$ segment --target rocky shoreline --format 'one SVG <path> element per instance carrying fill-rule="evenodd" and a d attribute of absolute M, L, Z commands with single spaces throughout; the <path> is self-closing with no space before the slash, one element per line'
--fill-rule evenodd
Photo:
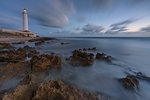
<path fill-rule="evenodd" d="M 49 80 L 48 82 L 35 80 L 37 79 L 34 78 L 39 76 L 35 76 L 35 73 L 41 73 L 45 71 L 53 69 L 55 70 L 59 69 L 61 70 L 63 62 L 64 61 L 69 64 L 73 67 L 89 67 L 96 61 L 104 61 L 107 63 L 111 63 L 114 59 L 115 58 L 102 52 L 98 52 L 97 48 L 96 47 L 90 48 L 83 48 L 77 49 L 72 51 L 72 55 L 71 55 L 64 60 L 60 57 L 53 54 L 42 54 L 34 47 L 29 46 L 31 45 L 26 45 L 24 41 L 16 41 L 14 42 L 9 43 L 4 42 L 0 42 L 0 89 L 6 83 L 11 80 L 16 78 L 20 79 L 20 81 L 16 87 L 8 89 L 9 90 L 0 90 L 0 99 L 3 100 L 109 100 L 108 98 L 103 96 L 102 94 L 92 93 L 86 91 L 75 87 L 76 86 L 69 85 L 63 82 L 63 80 Z M 127 76 L 124 78 L 119 78 L 117 79 L 120 84 L 126 89 L 133 91 L 137 91 L 140 87 L 140 83 L 139 79 L 146 80 L 149 82 L 150 78 L 140 72 L 139 72 L 134 75 L 127 73 Z M 53 38 L 36 38 L 25 41 L 29 43 L 33 42 L 32 43 L 36 46 L 40 46 L 47 41 L 54 40 L 57 40 Z M 23 45 L 23 47 L 21 47 L 15 48 L 14 45 L 18 45 L 19 44 Z M 61 45 L 65 45 L 69 43 L 60 43 Z M 28 61 L 27 58 L 31 58 Z M 95 52 L 97 53 L 92 53 Z"/>
<path fill-rule="evenodd" d="M 17 78 L 24 77 L 19 83 L 17 87 L 12 89 L 6 90 L 1 90 L 0 92 L 0 96 L 1 100 L 51 100 L 104 100 L 102 95 L 93 93 L 89 93 L 73 86 L 64 84 L 62 80 L 51 80 L 48 82 L 41 82 L 39 83 L 35 81 L 34 77 L 36 77 L 31 73 L 42 72 L 43 70 L 60 69 L 61 69 L 62 65 L 62 61 L 60 57 L 52 54 L 41 54 L 33 47 L 28 46 L 30 45 L 24 45 L 24 47 L 21 47 L 17 49 L 11 45 L 23 44 L 26 43 L 21 41 L 19 42 L 13 42 L 11 43 L 1 42 L 0 45 L 0 87 L 1 87 L 6 83 L 12 79 Z M 38 38 L 34 39 L 31 39 L 27 41 L 30 42 L 34 42 L 36 47 L 36 45 L 41 45 L 46 41 L 51 40 L 55 40 L 52 38 Z M 30 60 L 26 61 L 26 58 L 30 58 Z M 84 54 L 80 54 L 84 56 L 88 54 Z M 74 60 L 75 62 L 74 58 L 72 58 L 72 62 Z M 93 56 L 91 54 L 90 57 L 92 57 Z"/>

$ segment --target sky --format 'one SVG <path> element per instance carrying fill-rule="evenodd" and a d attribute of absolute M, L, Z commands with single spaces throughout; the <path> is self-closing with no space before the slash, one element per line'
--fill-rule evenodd
<path fill-rule="evenodd" d="M 0 0 L 0 29 L 5 29 L 22 30 L 22 13 L 24 8 L 27 9 L 29 22 L 29 30 L 30 30 L 40 36 L 65 37 L 108 37 L 114 37 L 119 36 L 121 37 L 126 36 L 124 37 L 138 36 L 149 37 L 150 35 L 150 0 Z"/>

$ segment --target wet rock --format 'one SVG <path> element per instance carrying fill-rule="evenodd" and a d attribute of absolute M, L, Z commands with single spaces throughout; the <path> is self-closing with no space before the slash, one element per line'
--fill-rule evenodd
<path fill-rule="evenodd" d="M 15 90 L 11 93 L 4 95 L 5 96 L 1 99 L 4 100 L 31 100 L 35 90 L 35 83 L 33 75 L 29 75 L 25 77 L 22 81 L 23 84 L 18 85 L 16 89 L 15 87 Z"/>
<path fill-rule="evenodd" d="M 8 50 L 0 51 L 0 62 L 16 62 L 21 61 L 25 59 L 27 55 L 26 56 L 26 51 L 22 48 L 20 48 L 16 50 Z"/>
<path fill-rule="evenodd" d="M 135 75 L 128 74 L 131 76 L 133 76 L 139 79 L 144 80 L 150 82 L 150 77 L 148 76 L 147 76 L 141 72 L 135 72 Z"/>
<path fill-rule="evenodd" d="M 0 49 L 7 49 L 14 48 L 10 43 L 0 43 Z"/>
<path fill-rule="evenodd" d="M 66 61 L 69 61 L 71 59 L 67 58 L 66 57 Z"/>
<path fill-rule="evenodd" d="M 58 81 L 51 80 L 51 81 L 45 83 L 41 83 L 38 87 L 34 96 L 32 99 L 33 100 L 101 100 L 101 96 L 99 95 L 97 95 L 90 93 L 85 92 L 79 89 L 74 87 L 75 86 L 69 86 L 65 85 L 62 81 L 58 80 Z"/>
<path fill-rule="evenodd" d="M 61 42 L 61 45 L 65 45 L 70 43 Z"/>
<path fill-rule="evenodd" d="M 24 85 L 29 84 L 32 82 L 33 83 L 35 83 L 35 79 L 33 74 L 29 74 L 25 76 L 23 80 L 20 81 L 20 85 Z"/>
<path fill-rule="evenodd" d="M 92 49 L 92 50 L 96 50 L 96 47 L 95 47 L 93 48 Z"/>
<path fill-rule="evenodd" d="M 15 42 L 11 44 L 25 44 L 25 42 L 23 41 L 19 41 L 21 42 Z"/>
<path fill-rule="evenodd" d="M 138 89 L 139 87 L 139 81 L 136 77 L 129 75 L 125 78 L 122 78 L 118 80 L 123 84 L 123 85 L 125 88 L 135 90 L 133 89 Z"/>
<path fill-rule="evenodd" d="M 24 46 L 25 51 L 26 50 L 29 50 L 34 49 L 28 45 Z"/>
<path fill-rule="evenodd" d="M 74 49 L 73 54 L 70 58 L 70 63 L 75 66 L 81 65 L 82 66 L 87 66 L 93 64 L 94 60 L 94 56 L 93 58 L 94 54 L 89 53 L 91 54 L 85 52 L 77 51 L 79 50 L 75 50 Z"/>
<path fill-rule="evenodd" d="M 111 61 L 112 60 L 112 56 L 108 56 L 105 58 L 107 61 Z"/>
<path fill-rule="evenodd" d="M 105 59 L 105 54 L 103 53 L 97 53 L 96 55 L 96 59 Z"/>
<path fill-rule="evenodd" d="M 46 41 L 43 40 L 35 43 L 36 46 L 41 45 Z"/>
<path fill-rule="evenodd" d="M 83 48 L 83 51 L 87 51 L 87 49 L 85 48 Z"/>
<path fill-rule="evenodd" d="M 23 74 L 28 73 L 32 70 L 31 69 L 30 63 L 26 62 L 20 62 L 16 63 L 10 63 L 0 68 L 0 82 L 1 80 L 0 87 L 3 83 L 7 82 L 7 81 L 12 79 L 16 77 L 19 77 Z"/>
<path fill-rule="evenodd" d="M 32 42 L 39 41 L 46 41 L 51 40 L 55 40 L 55 38 L 42 37 L 37 37 L 39 38 L 29 40 L 28 42 Z"/>
<path fill-rule="evenodd" d="M 27 55 L 28 57 L 32 57 L 37 54 L 39 54 L 39 52 L 34 48 L 27 45 L 25 46 L 24 47 L 25 51 L 26 49 Z"/>
<path fill-rule="evenodd" d="M 62 42 L 61 45 L 64 45 L 66 43 Z"/>
<path fill-rule="evenodd" d="M 91 50 L 91 48 L 88 48 L 88 50 Z"/>
<path fill-rule="evenodd" d="M 106 60 L 107 61 L 111 61 L 113 59 L 112 56 L 106 56 L 106 54 L 102 53 L 97 53 L 96 55 L 96 59 Z"/>
<path fill-rule="evenodd" d="M 57 56 L 51 55 L 41 54 L 43 55 L 36 55 L 32 58 L 30 62 L 31 62 L 31 66 L 33 71 L 38 71 L 47 69 L 52 68 L 61 68 L 61 64 L 62 64 L 61 58 Z"/>
<path fill-rule="evenodd" d="M 42 83 L 36 87 L 35 84 L 34 76 L 32 75 L 28 75 L 19 83 L 21 84 L 17 86 L 12 93 L 8 93 L 3 96 L 2 100 L 104 100 L 102 96 L 98 94 L 94 94 L 86 92 L 80 89 L 70 85 L 66 85 L 60 80 L 54 81 L 56 80 L 50 80 L 52 81 Z"/>
<path fill-rule="evenodd" d="M 80 53 L 82 50 L 83 49 L 79 49 Z M 75 49 L 75 51 L 76 51 L 76 50 Z"/>

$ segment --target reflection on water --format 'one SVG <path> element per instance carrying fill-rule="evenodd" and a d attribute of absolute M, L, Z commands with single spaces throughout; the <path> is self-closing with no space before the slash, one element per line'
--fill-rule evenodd
<path fill-rule="evenodd" d="M 149 96 L 150 88 L 150 83 L 142 80 L 140 80 L 140 89 L 137 91 L 131 91 L 124 88 L 122 86 L 116 79 L 126 77 L 126 73 L 142 72 L 148 76 L 150 76 L 150 63 L 149 59 L 150 55 L 150 38 L 60 38 L 62 39 L 58 40 L 49 41 L 40 46 L 35 47 L 42 53 L 53 53 L 56 55 L 60 56 L 63 60 L 63 62 L 62 69 L 58 70 L 53 70 L 40 73 L 35 73 L 37 77 L 37 80 L 48 81 L 52 79 L 59 79 L 64 81 L 65 83 L 74 85 L 79 88 L 81 88 L 85 90 L 97 93 L 101 93 L 107 96 L 116 100 L 150 100 L 150 94 Z M 110 63 L 103 61 L 99 60 L 95 60 L 93 65 L 92 65 L 88 67 L 81 67 L 83 66 L 75 67 L 71 66 L 68 62 L 65 61 L 65 58 L 71 56 L 72 52 L 74 49 L 85 48 L 91 48 L 96 46 L 97 50 L 95 51 L 90 51 L 95 54 L 98 52 L 103 52 L 114 57 L 115 59 Z M 61 42 L 68 43 L 61 46 Z M 32 43 L 29 45 L 33 45 Z"/>

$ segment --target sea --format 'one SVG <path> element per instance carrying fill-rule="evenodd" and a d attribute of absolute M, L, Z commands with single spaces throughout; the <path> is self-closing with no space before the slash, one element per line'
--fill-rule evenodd
<path fill-rule="evenodd" d="M 61 80 L 65 83 L 69 85 L 73 85 L 79 88 L 89 92 L 101 94 L 104 96 L 109 98 L 109 100 L 150 100 L 150 81 L 142 79 L 138 79 L 140 83 L 140 87 L 139 88 L 135 90 L 131 90 L 124 88 L 124 86 L 117 79 L 124 78 L 129 74 L 136 75 L 134 74 L 140 72 L 143 74 L 148 77 L 150 77 L 150 38 L 148 37 L 83 37 L 77 37 L 75 38 L 58 38 L 55 40 L 46 41 L 43 45 L 37 46 L 34 45 L 34 41 L 33 43 L 26 42 L 25 46 L 26 45 L 29 45 L 34 47 L 41 53 L 49 54 L 53 54 L 61 57 L 62 61 L 62 68 L 60 69 L 54 69 L 49 71 L 45 71 L 41 73 L 35 73 L 37 80 L 47 81 L 52 80 Z M 110 62 L 109 62 L 102 60 L 95 60 L 93 64 L 89 66 L 73 66 L 68 62 L 65 59 L 71 56 L 73 50 L 83 48 L 92 48 L 94 47 L 98 48 L 94 51 L 86 51 L 95 55 L 97 54 L 95 53 L 104 53 L 109 56 L 112 56 L 114 59 Z M 22 45 L 14 45 L 17 47 L 24 46 Z M 64 43 L 63 45 L 60 43 Z"/>

